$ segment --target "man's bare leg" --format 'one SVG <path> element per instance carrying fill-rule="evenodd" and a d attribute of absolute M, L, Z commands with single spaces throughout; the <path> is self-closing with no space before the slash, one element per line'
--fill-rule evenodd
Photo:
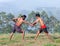
<path fill-rule="evenodd" d="M 23 34 L 22 32 L 22 39 L 24 40 L 25 33 L 22 29 Z"/>
<path fill-rule="evenodd" d="M 14 33 L 12 32 L 10 37 L 10 41 L 12 38 Z"/>
<path fill-rule="evenodd" d="M 36 40 L 40 33 L 39 29 L 36 35 L 35 40 Z"/>
<path fill-rule="evenodd" d="M 45 33 L 48 39 L 52 42 L 54 42 L 51 37 L 48 33 Z"/>

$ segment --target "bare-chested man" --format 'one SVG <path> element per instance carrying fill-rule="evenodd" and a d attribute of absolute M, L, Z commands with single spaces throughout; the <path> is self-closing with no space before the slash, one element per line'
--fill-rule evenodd
<path fill-rule="evenodd" d="M 24 15 L 19 18 L 14 18 L 13 21 L 15 22 L 13 30 L 10 37 L 10 41 L 12 38 L 14 33 L 17 31 L 21 33 L 22 33 L 22 37 L 24 41 L 24 31 L 21 27 L 21 26 L 23 23 L 28 24 L 29 24 L 26 20 L 25 22 L 26 15 Z"/>
<path fill-rule="evenodd" d="M 47 30 L 47 26 L 45 25 L 43 20 L 42 19 L 41 17 L 40 19 L 40 14 L 36 14 L 36 21 L 32 23 L 32 27 L 33 26 L 37 23 L 41 24 L 40 25 L 40 27 L 38 28 L 40 28 L 37 33 L 35 39 L 36 40 L 40 33 L 44 31 L 46 35 L 47 35 L 50 40 L 52 40 Z"/>

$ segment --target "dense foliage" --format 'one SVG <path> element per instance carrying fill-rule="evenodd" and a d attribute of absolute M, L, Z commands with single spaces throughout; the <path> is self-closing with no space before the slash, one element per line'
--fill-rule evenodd
<path fill-rule="evenodd" d="M 60 32 L 59 30 L 60 30 L 59 26 L 60 28 L 60 21 L 55 18 L 55 17 L 51 15 L 49 18 L 49 15 L 44 11 L 40 12 L 36 12 L 32 11 L 33 12 L 29 13 L 26 20 L 31 23 L 35 21 L 36 17 L 35 19 L 35 15 L 36 13 L 40 13 L 41 17 L 41 19 L 42 17 L 44 21 L 47 26 L 49 32 L 53 33 L 58 32 Z M 11 13 L 7 14 L 6 12 L 0 12 L 0 33 L 10 33 L 12 30 L 13 24 L 14 24 L 12 20 L 12 18 L 14 18 L 16 16 Z M 35 33 L 36 33 L 36 32 L 39 28 L 40 27 L 39 24 L 36 24 L 35 27 L 32 27 L 25 24 L 23 24 L 22 27 L 26 32 Z M 17 17 L 19 17 L 23 14 L 19 14 L 19 16 Z"/>

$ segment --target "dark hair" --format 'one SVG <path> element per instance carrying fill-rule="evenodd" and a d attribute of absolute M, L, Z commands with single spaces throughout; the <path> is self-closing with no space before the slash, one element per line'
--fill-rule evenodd
<path fill-rule="evenodd" d="M 20 17 L 24 17 L 23 20 L 25 20 L 26 16 L 27 15 L 24 15 Z"/>
<path fill-rule="evenodd" d="M 36 14 L 37 17 L 40 17 L 40 14 Z"/>
<path fill-rule="evenodd" d="M 24 18 L 26 18 L 26 15 L 23 15 Z"/>

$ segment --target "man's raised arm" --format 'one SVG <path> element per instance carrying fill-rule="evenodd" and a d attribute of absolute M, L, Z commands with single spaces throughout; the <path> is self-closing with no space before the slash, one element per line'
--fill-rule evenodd
<path fill-rule="evenodd" d="M 14 18 L 12 19 L 15 23 L 18 18 Z"/>
<path fill-rule="evenodd" d="M 32 24 L 33 26 L 40 20 L 36 19 L 38 20 L 35 20 Z"/>
<path fill-rule="evenodd" d="M 33 25 L 28 22 L 24 20 L 23 22 L 26 24 L 31 25 L 31 26 Z"/>
<path fill-rule="evenodd" d="M 19 19 L 17 18 L 13 18 L 12 20 Z"/>

